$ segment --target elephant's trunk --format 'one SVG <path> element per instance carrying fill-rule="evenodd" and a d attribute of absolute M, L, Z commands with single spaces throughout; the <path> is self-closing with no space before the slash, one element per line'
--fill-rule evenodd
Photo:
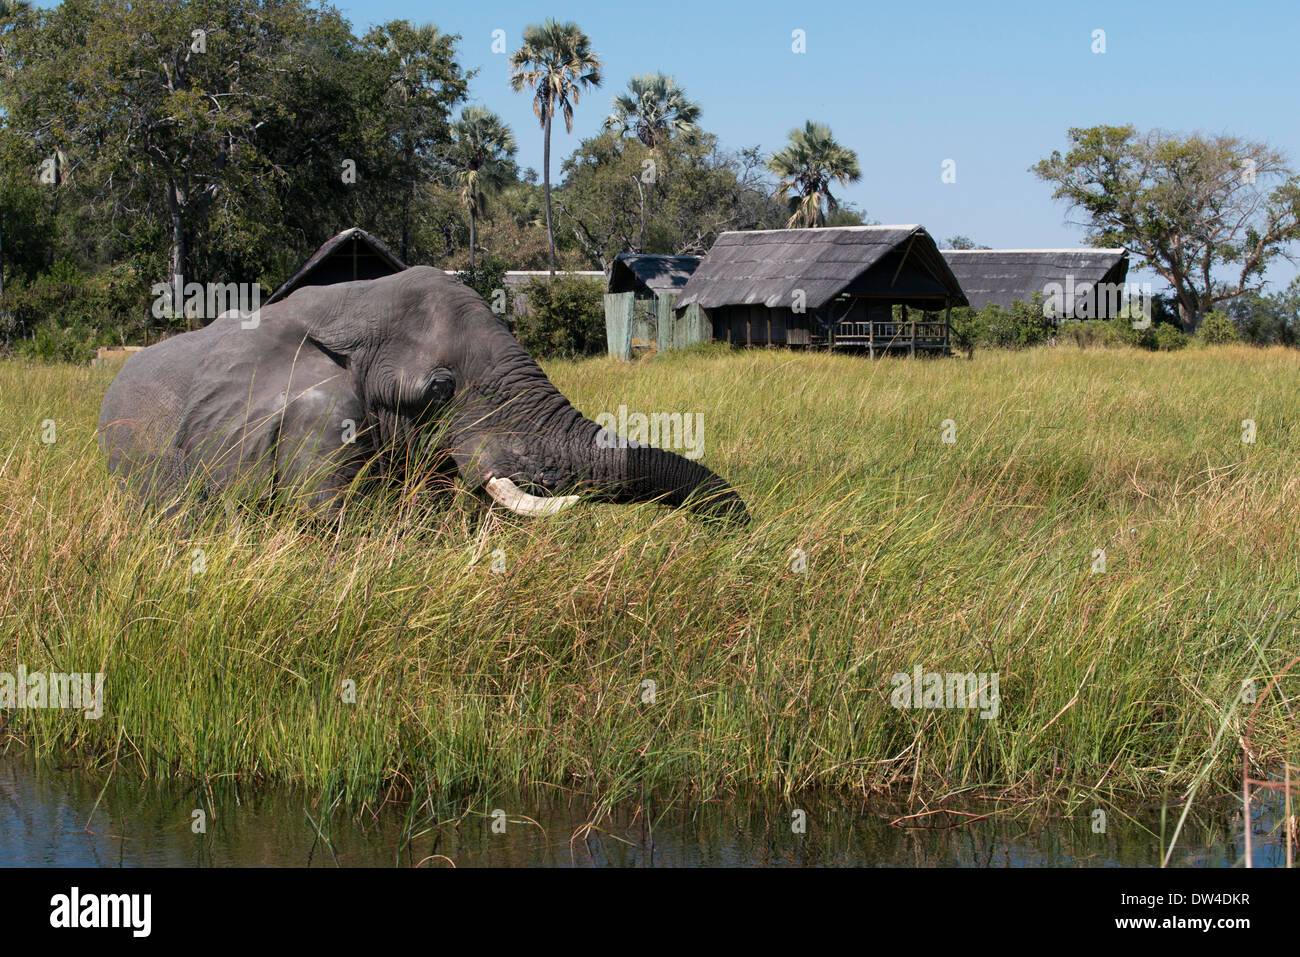
<path fill-rule="evenodd" d="M 616 502 L 656 501 L 670 506 L 685 506 L 695 511 L 743 524 L 748 521 L 748 514 L 740 495 L 711 470 L 681 455 L 626 439 L 575 413 L 563 442 L 568 468 L 567 480 L 579 489 L 587 489 Z"/>
<path fill-rule="evenodd" d="M 463 472 L 476 484 L 483 483 L 494 500 L 522 514 L 550 514 L 565 506 L 548 507 L 530 492 L 543 491 L 553 496 L 574 492 L 592 493 L 616 502 L 656 501 L 745 524 L 749 517 L 739 494 L 710 469 L 675 453 L 628 440 L 582 416 L 548 380 L 533 360 L 512 341 L 514 355 L 496 359 L 491 387 L 476 390 L 453 418 L 451 432 L 458 437 L 454 454 Z"/>
<path fill-rule="evenodd" d="M 588 473 L 594 484 L 616 501 L 638 501 L 657 500 L 669 505 L 686 506 L 700 512 L 725 518 L 742 524 L 748 521 L 746 509 L 738 493 L 716 474 L 707 468 L 676 453 L 624 440 L 618 440 L 618 447 L 604 449 L 594 436 Z M 598 431 L 596 436 L 612 434 Z"/>

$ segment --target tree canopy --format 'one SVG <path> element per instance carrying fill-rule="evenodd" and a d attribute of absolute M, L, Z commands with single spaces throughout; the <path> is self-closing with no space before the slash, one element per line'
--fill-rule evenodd
<path fill-rule="evenodd" d="M 725 230 L 779 227 L 784 218 L 780 202 L 774 201 L 771 185 L 762 174 L 761 157 L 756 149 L 732 154 L 719 150 L 715 136 L 705 134 L 679 140 L 656 156 L 639 139 L 625 138 L 612 131 L 584 140 L 564 166 L 565 181 L 557 196 L 563 222 L 592 263 L 605 270 L 619 253 L 704 254 L 719 234 Z"/>
<path fill-rule="evenodd" d="M 1083 215 L 1082 223 L 1093 245 L 1130 247 L 1174 289 L 1185 331 L 1193 333 L 1201 318 L 1217 304 L 1261 288 L 1266 267 L 1279 256 L 1292 258 L 1289 246 L 1300 238 L 1300 180 L 1283 155 L 1266 145 L 1226 134 L 1181 136 L 1160 131 L 1142 134 L 1128 125 L 1072 128 L 1069 132 L 1071 147 L 1064 155 L 1057 150 L 1030 170 L 1056 187 L 1052 195 Z"/>
<path fill-rule="evenodd" d="M 789 145 L 769 158 L 768 166 L 780 179 L 777 195 L 788 203 L 791 214 L 787 224 L 791 228 L 824 226 L 828 213 L 834 213 L 839 205 L 830 188 L 833 182 L 848 184 L 861 179 L 861 173 L 856 153 L 836 142 L 828 125 L 808 120 L 803 127 L 790 131 Z"/>
<path fill-rule="evenodd" d="M 633 77 L 628 82 L 628 91 L 614 98 L 612 112 L 605 122 L 606 127 L 624 135 L 631 134 L 652 151 L 660 144 L 674 137 L 691 137 L 699 131 L 698 122 L 702 113 L 699 105 L 688 99 L 674 78 L 657 72 Z"/>

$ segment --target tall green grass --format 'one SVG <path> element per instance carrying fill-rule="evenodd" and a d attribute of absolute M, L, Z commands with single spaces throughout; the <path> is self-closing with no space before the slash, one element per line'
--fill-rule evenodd
<path fill-rule="evenodd" d="M 888 790 L 920 800 L 973 792 L 1037 799 L 1101 792 L 1132 797 L 1179 791 L 1204 775 L 1224 789 L 1239 779 L 1246 708 L 1237 703 L 1244 679 L 1259 689 L 1300 651 L 1296 613 L 1300 600 L 1300 358 L 1292 351 L 1227 347 L 1174 354 L 1040 350 L 934 362 L 710 349 L 631 364 L 602 359 L 548 364 L 553 381 L 588 415 L 614 410 L 704 412 L 707 463 L 743 492 L 754 520 L 745 531 L 726 531 L 671 509 L 584 504 L 548 521 L 519 520 L 469 495 L 434 495 L 419 485 L 350 509 L 339 526 L 313 522 L 288 510 L 214 509 L 196 526 L 151 517 L 108 476 L 93 437 L 96 413 L 111 371 L 0 362 L 0 670 L 104 671 L 107 711 L 99 722 L 54 710 L 0 712 L 8 745 L 44 756 L 201 781 L 290 781 L 363 803 L 517 785 L 573 785 L 615 798 L 648 787 L 715 793 L 743 788 Z M 921 665 L 926 671 L 999 672 L 1001 710 L 993 721 L 966 710 L 906 710 L 890 707 L 891 675 Z M 1251 751 L 1257 774 L 1297 756 L 1296 679 L 1285 679 L 1258 708 Z M 1243 419 L 1256 422 L 1255 444 L 1242 443 Z M 55 420 L 56 441 L 40 441 L 44 419 Z M 1093 573 L 1095 549 L 1105 549 L 1105 572 Z M 941 442 L 944 420 L 955 425 L 955 442 Z"/>

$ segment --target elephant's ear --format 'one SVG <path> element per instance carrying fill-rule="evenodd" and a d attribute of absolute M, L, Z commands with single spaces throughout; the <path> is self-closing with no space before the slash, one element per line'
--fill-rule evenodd
<path fill-rule="evenodd" d="M 350 359 L 348 354 L 334 350 L 319 336 L 309 333 L 306 340 L 324 355 L 344 370 L 348 370 L 350 366 Z"/>

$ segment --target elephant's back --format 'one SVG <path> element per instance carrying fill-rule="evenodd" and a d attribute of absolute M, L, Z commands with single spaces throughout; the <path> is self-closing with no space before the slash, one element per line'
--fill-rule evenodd
<path fill-rule="evenodd" d="M 203 368 L 205 359 L 229 332 L 231 323 L 224 319 L 219 319 L 204 328 L 165 339 L 131 356 L 110 384 L 101 405 L 98 426 L 101 445 L 108 456 L 110 469 L 116 473 L 129 471 L 130 460 L 163 454 L 171 446 L 184 414 L 190 387 Z"/>

